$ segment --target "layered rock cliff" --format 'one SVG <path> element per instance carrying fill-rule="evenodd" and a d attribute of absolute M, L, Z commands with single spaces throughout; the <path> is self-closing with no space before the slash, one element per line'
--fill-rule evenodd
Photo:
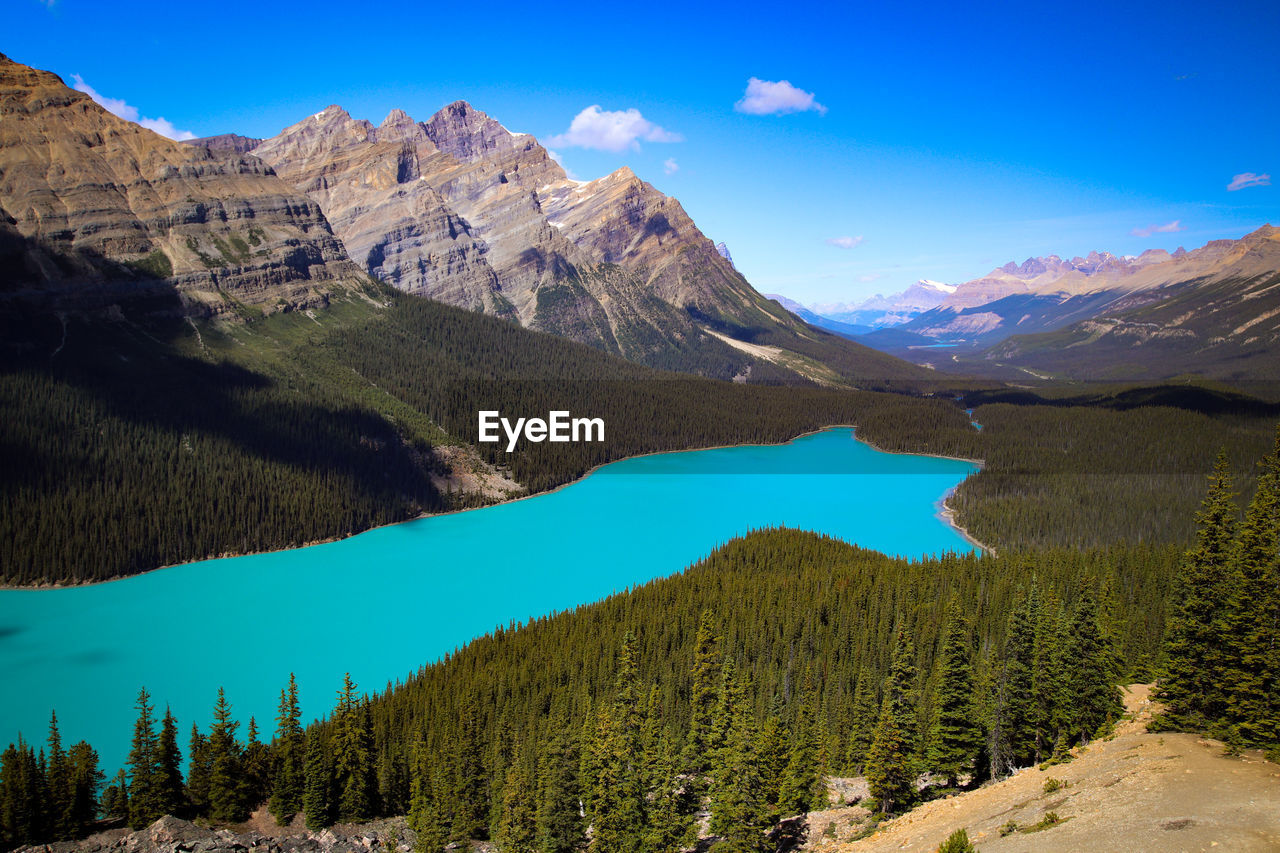
<path fill-rule="evenodd" d="M 122 295 L 150 290 L 176 290 L 188 312 L 205 315 L 269 312 L 325 304 L 334 293 L 362 286 L 366 277 L 347 257 L 316 202 L 292 190 L 260 160 L 225 146 L 218 150 L 179 144 L 110 114 L 84 94 L 70 89 L 55 75 L 27 67 L 0 55 L 0 255 L 4 268 L 0 290 L 5 297 L 32 300 L 45 305 L 86 307 L 108 305 Z"/>
<path fill-rule="evenodd" d="M 322 207 L 352 257 L 370 273 L 403 289 L 474 310 L 510 317 L 529 327 L 563 335 L 640 361 L 663 366 L 698 365 L 699 372 L 737 374 L 750 359 L 726 346 L 715 334 L 761 328 L 803 335 L 804 325 L 758 294 L 697 228 L 682 207 L 625 168 L 593 182 L 573 181 L 531 135 L 510 132 L 490 116 L 459 100 L 420 124 L 396 109 L 377 127 L 333 105 L 254 147 L 251 152 Z"/>

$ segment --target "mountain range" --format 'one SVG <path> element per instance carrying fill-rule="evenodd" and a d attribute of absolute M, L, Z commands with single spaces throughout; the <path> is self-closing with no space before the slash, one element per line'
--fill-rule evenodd
<path fill-rule="evenodd" d="M 351 262 L 317 203 L 290 188 L 261 160 L 230 151 L 219 157 L 204 148 L 180 145 L 104 111 L 88 95 L 68 89 L 56 75 L 23 66 L 0 55 L 0 269 L 0 295 L 12 319 L 17 303 L 59 311 L 112 305 L 123 295 L 159 294 L 172 309 L 203 317 L 323 307 L 335 296 L 357 292 L 369 277 Z"/>
<path fill-rule="evenodd" d="M 153 309 L 221 321 L 324 307 L 334 299 L 364 298 L 372 277 L 402 290 L 575 340 L 643 364 L 726 379 L 864 386 L 925 377 L 918 368 L 809 325 L 754 290 L 727 255 L 700 231 L 680 205 L 625 168 L 593 181 L 573 181 L 538 142 L 458 100 L 421 123 L 394 109 L 378 127 L 332 105 L 265 140 L 230 133 L 185 144 L 174 142 L 113 115 L 54 75 L 0 58 L 0 258 L 8 271 L 0 287 L 11 320 L 17 308 L 118 311 L 121 298 L 136 306 L 146 293 Z"/>
<path fill-rule="evenodd" d="M 854 339 L 890 353 L 937 368 L 1000 378 L 1034 375 L 1074 378 L 1161 379 L 1188 372 L 1223 379 L 1277 379 L 1273 350 L 1280 342 L 1280 231 L 1268 224 L 1237 240 L 1216 240 L 1192 251 L 1149 250 L 1137 256 L 1120 257 L 1101 251 L 1067 261 L 1055 255 L 1007 263 L 980 278 L 954 285 L 922 281 L 900 294 L 876 297 L 856 305 L 820 307 L 819 317 L 808 321 L 858 322 L 869 328 Z"/>
<path fill-rule="evenodd" d="M 213 154 L 253 155 L 320 207 L 353 260 L 371 275 L 405 291 L 518 322 L 525 327 L 561 335 L 645 364 L 729 378 L 768 375 L 768 364 L 816 381 L 841 384 L 868 378 L 909 378 L 913 368 L 809 327 L 755 291 L 733 265 L 727 249 L 704 236 L 677 200 L 664 195 L 625 167 L 595 181 L 572 180 L 532 135 L 510 132 L 495 119 L 459 100 L 421 123 L 395 109 L 377 127 L 333 105 L 263 141 L 231 134 L 190 141 Z"/>

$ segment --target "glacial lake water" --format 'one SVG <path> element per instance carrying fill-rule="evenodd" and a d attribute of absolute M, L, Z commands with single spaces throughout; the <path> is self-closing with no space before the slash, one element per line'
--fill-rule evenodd
<path fill-rule="evenodd" d="M 978 466 L 960 460 L 882 453 L 855 439 L 850 428 L 832 428 L 777 446 L 751 446 L 644 456 L 613 463 L 558 491 L 510 503 L 379 528 L 341 541 L 288 551 L 187 564 L 105 584 L 64 589 L 0 591 L 0 745 L 15 740 L 19 732 L 31 743 L 44 743 L 51 709 L 56 709 L 64 745 L 86 738 L 99 751 L 109 779 L 127 756 L 139 687 L 146 686 L 161 714 L 167 704 L 177 716 L 183 755 L 192 722 L 207 731 L 218 686 L 225 687 L 243 734 L 252 714 L 269 740 L 280 689 L 295 671 L 306 720 L 328 712 L 345 671 L 365 690 L 379 690 L 495 627 L 587 603 L 684 568 L 736 535 L 775 524 L 814 530 L 890 554 L 916 556 L 975 548 L 938 516 L 940 500 Z"/>

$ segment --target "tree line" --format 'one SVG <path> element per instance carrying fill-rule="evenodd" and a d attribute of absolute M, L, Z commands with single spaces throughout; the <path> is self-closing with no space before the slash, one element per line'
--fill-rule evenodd
<path fill-rule="evenodd" d="M 193 559 L 292 547 L 475 502 L 478 498 L 440 490 L 434 446 L 462 442 L 534 493 L 577 479 L 594 466 L 630 455 L 711 445 L 780 442 L 829 423 L 857 423 L 859 435 L 882 449 L 984 459 L 987 465 L 950 499 L 961 523 L 982 542 L 1000 548 L 1105 546 L 1122 542 L 1186 543 L 1195 531 L 1190 518 L 1215 445 L 1225 443 L 1246 494 L 1253 477 L 1247 463 L 1265 450 L 1272 421 L 1254 413 L 1191 411 L 1152 397 L 1142 408 L 1119 412 L 1105 398 L 1069 405 L 1038 399 L 977 404 L 978 432 L 948 392 L 891 393 L 734 383 L 652 370 L 563 339 L 405 294 L 389 294 L 387 310 L 341 304 L 316 317 L 277 315 L 230 329 L 95 323 L 75 318 L 40 329 L 44 337 L 22 349 L 12 340 L 0 352 L 0 465 L 6 472 L 0 509 L 0 582 L 15 584 L 103 580 Z M 606 421 L 605 443 L 525 444 L 512 454 L 475 440 L 479 409 L 534 416 L 565 408 Z"/>
<path fill-rule="evenodd" d="M 219 695 L 209 730 L 194 728 L 180 752 L 177 723 L 141 693 L 129 762 L 97 799 L 98 813 L 142 826 L 164 812 L 234 823 L 265 802 L 282 822 L 300 813 L 312 827 L 385 815 L 408 814 L 423 852 L 454 842 L 488 838 L 505 850 L 673 850 L 689 841 L 703 809 L 725 849 L 759 849 L 777 820 L 827 803 L 826 776 L 868 775 L 875 804 L 884 813 L 897 813 L 938 787 L 972 784 L 1049 757 L 1097 734 L 1118 714 L 1118 683 L 1144 674 L 1161 650 L 1163 608 L 1179 554 L 1170 548 L 1120 548 L 1084 553 L 1065 551 L 897 560 L 815 534 L 767 529 L 730 542 L 683 573 L 585 607 L 496 631 L 383 692 L 365 697 L 347 677 L 327 719 L 304 728 L 295 683 L 284 686 L 273 736 L 266 740 L 252 719 L 243 738 L 226 696 Z M 45 794 L 51 761 L 19 743 L 0 767 L 0 792 L 6 844 L 61 836 Z"/>
<path fill-rule="evenodd" d="M 1280 761 L 1280 434 L 1277 430 L 1275 451 L 1262 460 L 1253 495 L 1241 517 L 1231 468 L 1225 454 L 1220 455 L 1202 508 L 1197 516 L 1198 534 L 1177 575 L 1164 648 L 1166 663 L 1157 694 L 1168 708 L 1156 721 L 1160 729 L 1206 732 L 1226 742 L 1231 749 L 1261 748 L 1272 761 Z"/>

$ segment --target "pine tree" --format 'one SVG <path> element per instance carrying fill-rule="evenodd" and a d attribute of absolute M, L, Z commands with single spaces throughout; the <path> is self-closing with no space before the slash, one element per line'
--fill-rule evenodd
<path fill-rule="evenodd" d="M 318 729 L 314 729 L 306 735 L 305 784 L 302 801 L 306 825 L 310 830 L 317 831 L 331 825 L 332 821 L 331 803 L 332 771 L 328 761 L 324 742 Z"/>
<path fill-rule="evenodd" d="M 1280 752 L 1280 430 L 1278 426 L 1275 452 L 1263 460 L 1260 475 L 1235 545 L 1227 584 L 1222 631 L 1227 647 L 1227 669 L 1222 680 L 1226 690 L 1222 732 L 1233 746 L 1261 747 L 1273 753 Z"/>
<path fill-rule="evenodd" d="M 453 765 L 451 802 L 453 818 L 451 834 L 454 841 L 466 842 L 475 839 L 486 839 L 488 832 L 488 785 L 481 738 L 481 726 L 479 706 L 474 694 L 469 696 L 464 708 L 460 734 L 455 742 L 452 758 Z"/>
<path fill-rule="evenodd" d="M 185 810 L 186 800 L 181 765 L 182 756 L 177 743 L 177 721 L 167 706 L 157 746 L 157 794 L 159 807 L 164 814 L 176 815 Z"/>
<path fill-rule="evenodd" d="M 812 702 L 814 698 L 811 684 L 806 683 L 805 688 L 801 693 L 797 718 L 792 735 L 788 759 L 779 788 L 778 807 L 782 816 L 806 813 L 818 803 L 825 794 L 825 788 L 818 772 L 818 742 Z"/>
<path fill-rule="evenodd" d="M 686 842 L 694 830 L 693 814 L 697 804 L 689 802 L 693 794 L 687 779 L 680 774 L 676 751 L 665 734 L 660 740 L 655 770 L 656 783 L 652 795 L 642 849 L 648 853 L 676 853 L 686 847 Z"/>
<path fill-rule="evenodd" d="M 936 662 L 935 714 L 930 736 L 929 763 L 932 771 L 946 776 L 948 787 L 956 787 L 960 776 L 971 773 L 983 742 L 984 733 L 977 721 L 971 663 L 969 655 L 968 622 L 954 596 L 948 608 L 950 614 L 946 621 L 945 638 Z"/>
<path fill-rule="evenodd" d="M 277 726 L 273 746 L 276 757 L 276 769 L 269 807 L 279 826 L 287 825 L 302 808 L 302 800 L 305 783 L 305 748 L 296 680 L 294 674 L 290 673 L 288 688 L 282 689 L 276 722 Z"/>
<path fill-rule="evenodd" d="M 376 786 L 371 724 L 366 702 L 356 695 L 356 686 L 348 672 L 344 677 L 343 686 L 338 694 L 338 703 L 334 713 L 332 746 L 335 783 L 339 792 L 337 820 L 345 822 L 359 822 L 367 819 L 373 815 Z"/>
<path fill-rule="evenodd" d="M 197 725 L 193 723 L 189 743 L 189 759 L 186 792 L 186 797 L 196 815 L 208 815 L 210 807 L 210 784 L 211 768 L 207 738 L 200 733 Z"/>
<path fill-rule="evenodd" d="M 916 799 L 916 718 L 914 696 L 915 673 L 914 644 L 904 628 L 899 627 L 889 676 L 885 684 L 880 712 L 868 757 L 866 772 L 871 796 L 877 800 L 882 814 L 889 814 L 906 809 Z"/>
<path fill-rule="evenodd" d="M 69 774 L 71 793 L 67 824 L 71 838 L 80 838 L 87 835 L 98 815 L 98 804 L 97 793 L 105 775 L 99 770 L 99 756 L 86 741 L 80 741 L 73 745 L 68 753 Z"/>
<path fill-rule="evenodd" d="M 1019 767 L 1027 766 L 1035 762 L 1037 733 L 1034 694 L 1036 614 L 1034 610 L 1035 593 L 1019 594 L 1019 599 L 1009 613 L 1004 651 L 995 687 L 994 723 L 990 740 L 991 771 L 994 776 L 1004 775 Z"/>
<path fill-rule="evenodd" d="M 48 817 L 45 811 L 46 798 L 45 779 L 34 750 L 19 736 L 16 746 L 11 743 L 0 757 L 0 838 L 8 847 L 34 843 L 44 840 L 48 834 Z"/>
<path fill-rule="evenodd" d="M 231 823 L 243 821 L 248 816 L 247 795 L 247 782 L 244 772 L 243 750 L 235 735 L 239 723 L 233 719 L 231 706 L 226 698 L 224 689 L 220 687 L 214 709 L 214 722 L 205 746 L 209 771 L 209 817 L 216 822 Z"/>
<path fill-rule="evenodd" d="M 637 850 L 642 842 L 646 825 L 646 806 L 642 775 L 643 757 L 639 751 L 641 722 L 637 668 L 637 640 L 628 631 L 618 658 L 613 707 L 601 719 L 601 727 L 596 738 L 596 773 L 591 800 L 593 805 L 592 820 L 593 833 L 589 849 L 594 853 Z"/>
<path fill-rule="evenodd" d="M 718 689 L 722 680 L 721 672 L 720 640 L 715 633 L 711 611 L 703 611 L 700 617 L 698 631 L 695 639 L 690 700 L 691 705 L 690 720 L 683 761 L 685 771 L 698 777 L 710 771 L 711 767 L 710 758 L 713 751 L 712 734 L 718 701 Z"/>
<path fill-rule="evenodd" d="M 764 782 L 755 750 L 756 734 L 748 701 L 749 685 L 745 676 L 738 676 L 731 659 L 725 665 L 726 679 L 723 684 L 718 728 L 723 732 L 711 786 L 711 832 L 723 837 L 718 849 L 743 853 L 766 850 L 765 830 L 769 824 L 767 804 L 764 797 Z"/>
<path fill-rule="evenodd" d="M 1060 682 L 1060 675 L 1056 670 L 1061 658 L 1058 641 L 1059 637 L 1060 604 L 1053 594 L 1042 600 L 1034 579 L 1031 589 L 1030 611 L 1034 620 L 1035 631 L 1032 660 L 1032 719 L 1035 729 L 1035 761 L 1044 760 L 1052 751 L 1056 741 L 1053 718 L 1057 704 L 1057 687 Z"/>
<path fill-rule="evenodd" d="M 441 853 L 449 839 L 449 822 L 442 809 L 440 788 L 429 764 L 429 751 L 420 741 L 413 749 L 412 787 L 407 825 L 417 834 L 415 853 Z"/>
<path fill-rule="evenodd" d="M 1225 452 L 1221 452 L 1209 481 L 1208 493 L 1196 518 L 1198 527 L 1196 542 L 1184 557 L 1174 589 L 1173 609 L 1166 623 L 1165 646 L 1166 663 L 1158 694 L 1167 704 L 1159 726 L 1203 730 L 1222 717 L 1225 706 L 1222 676 L 1226 668 L 1226 653 L 1221 635 L 1222 606 L 1226 569 L 1233 551 L 1238 511 L 1234 501 L 1233 480 Z"/>
<path fill-rule="evenodd" d="M 1063 728 L 1069 743 L 1086 742 L 1105 724 L 1117 718 L 1123 709 L 1121 694 L 1115 682 L 1114 654 L 1103 636 L 1091 587 L 1087 585 L 1080 593 L 1064 644 L 1067 650 L 1059 701 L 1065 723 Z"/>
<path fill-rule="evenodd" d="M 69 840 L 75 836 L 70 817 L 72 789 L 68 758 L 61 745 L 61 738 L 55 713 L 51 713 L 48 741 L 46 784 L 48 795 L 45 809 L 48 816 L 48 827 L 51 837 L 61 840 Z"/>
<path fill-rule="evenodd" d="M 576 748 L 565 731 L 564 717 L 560 717 L 550 728 L 550 734 L 546 737 L 539 762 L 537 826 L 537 849 L 542 853 L 571 853 L 579 848 L 583 837 L 584 828 L 579 813 L 579 759 Z"/>
<path fill-rule="evenodd" d="M 791 752 L 789 732 L 781 717 L 780 697 L 775 694 L 770 711 L 760 728 L 755 749 L 759 762 L 763 785 L 762 795 L 765 802 L 771 805 L 771 818 L 775 821 L 781 816 L 780 795 Z"/>
<path fill-rule="evenodd" d="M 127 761 L 129 768 L 129 824 L 135 829 L 142 829 L 164 814 L 159 791 L 159 750 L 154 725 L 154 710 L 150 702 L 150 695 L 143 687 L 139 693 L 136 705 L 138 712 L 131 748 Z"/>
<path fill-rule="evenodd" d="M 848 742 L 847 763 L 860 771 L 864 765 L 871 745 L 878 714 L 877 692 L 874 680 L 868 668 L 864 666 L 860 669 L 853 701 L 853 720 Z"/>
<path fill-rule="evenodd" d="M 535 772 L 526 759 L 514 761 L 507 769 L 501 792 L 501 805 L 494 835 L 495 844 L 499 850 L 526 853 L 532 853 L 535 849 L 537 841 L 536 811 L 531 793 L 535 790 Z"/>

